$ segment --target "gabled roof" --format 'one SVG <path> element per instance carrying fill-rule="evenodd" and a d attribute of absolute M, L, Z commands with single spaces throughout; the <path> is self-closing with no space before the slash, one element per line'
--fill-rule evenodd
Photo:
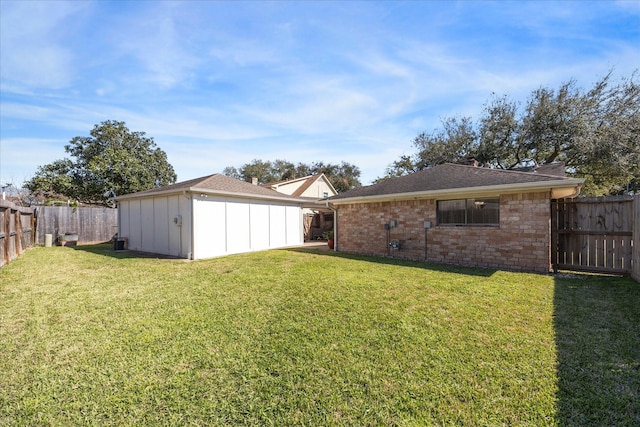
<path fill-rule="evenodd" d="M 310 187 L 319 180 L 323 179 L 333 192 L 335 195 L 337 192 L 333 186 L 330 181 L 323 173 L 319 173 L 321 174 L 311 175 L 295 179 L 281 181 L 263 184 L 262 187 L 270 188 L 275 190 L 279 187 L 287 186 L 295 184 L 299 184 L 301 185 L 290 195 L 294 196 L 299 197 Z"/>
<path fill-rule="evenodd" d="M 179 193 L 185 192 L 202 193 L 213 195 L 232 196 L 247 198 L 261 199 L 282 200 L 293 202 L 302 202 L 302 199 L 284 194 L 271 189 L 249 183 L 220 174 L 215 174 L 189 180 L 166 186 L 144 191 L 121 196 L 117 197 L 116 200 L 120 200 L 134 198 L 140 198 Z"/>
<path fill-rule="evenodd" d="M 583 183 L 584 179 L 568 178 L 562 176 L 494 169 L 447 163 L 404 176 L 385 180 L 377 184 L 357 188 L 330 198 L 329 201 L 336 203 L 362 201 L 377 201 L 386 200 L 453 196 L 464 194 L 496 194 L 557 189 L 573 189 L 576 195 Z"/>

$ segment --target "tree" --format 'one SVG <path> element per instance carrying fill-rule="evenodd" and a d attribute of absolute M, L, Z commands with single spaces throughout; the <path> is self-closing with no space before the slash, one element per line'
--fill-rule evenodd
<path fill-rule="evenodd" d="M 308 175 L 324 173 L 338 193 L 345 192 L 351 189 L 362 186 L 359 178 L 361 173 L 359 167 L 344 161 L 339 164 L 326 164 L 322 162 L 315 162 L 310 166 Z"/>
<path fill-rule="evenodd" d="M 442 127 L 430 133 L 422 132 L 413 141 L 418 152 L 410 156 L 404 155 L 390 165 L 386 172 L 387 177 L 399 176 L 446 162 L 457 162 L 473 156 L 484 167 L 508 169 L 559 162 L 564 162 L 568 175 L 585 178 L 584 195 L 616 194 L 626 189 L 635 190 L 640 179 L 640 86 L 637 81 L 637 73 L 633 73 L 631 78 L 614 83 L 611 71 L 588 91 L 581 90 L 574 80 L 561 84 L 557 90 L 541 87 L 532 91 L 523 108 L 507 96 L 493 97 L 484 106 L 479 120 L 475 122 L 470 118 L 447 118 L 442 121 Z"/>
<path fill-rule="evenodd" d="M 357 187 L 361 186 L 359 179 L 361 173 L 358 167 L 343 161 L 339 164 L 326 164 L 323 162 L 316 162 L 310 165 L 299 163 L 296 165 L 289 161 L 278 159 L 274 161 L 264 161 L 256 159 L 249 163 L 237 168 L 229 165 L 222 170 L 224 175 L 247 181 L 257 177 L 259 184 L 288 180 L 316 174 L 324 173 L 338 192 L 342 192 Z"/>
<path fill-rule="evenodd" d="M 487 166 L 504 169 L 510 169 L 523 164 L 525 160 L 529 158 L 529 150 L 524 146 L 520 136 L 521 126 L 518 120 L 517 113 L 518 106 L 516 102 L 510 100 L 505 96 L 499 97 L 495 96 L 485 105 L 479 127 L 479 140 L 475 156 L 476 160 L 480 163 Z"/>
<path fill-rule="evenodd" d="M 56 197 L 60 195 L 86 203 L 101 204 L 108 205 L 111 197 L 151 189 L 157 187 L 175 183 L 176 175 L 173 168 L 168 162 L 165 152 L 156 146 L 154 141 L 143 132 L 131 132 L 122 121 L 105 121 L 93 127 L 89 137 L 75 136 L 64 149 L 74 160 L 66 158 L 43 166 L 39 166 L 34 177 L 25 183 L 25 188 L 36 194 Z"/>

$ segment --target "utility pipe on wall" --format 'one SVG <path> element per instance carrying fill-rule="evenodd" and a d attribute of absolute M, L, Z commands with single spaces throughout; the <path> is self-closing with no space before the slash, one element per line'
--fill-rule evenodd
<path fill-rule="evenodd" d="M 424 223 L 425 237 L 425 244 L 424 261 L 426 262 L 428 259 L 428 229 L 431 228 L 431 222 L 429 221 L 425 221 Z"/>

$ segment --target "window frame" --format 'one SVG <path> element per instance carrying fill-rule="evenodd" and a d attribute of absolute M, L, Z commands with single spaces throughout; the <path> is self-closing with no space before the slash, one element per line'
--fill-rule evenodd
<path fill-rule="evenodd" d="M 436 201 L 436 222 L 437 226 L 450 227 L 499 227 L 500 223 L 500 197 L 482 197 L 480 198 L 448 199 Z M 496 216 L 496 222 L 469 222 L 474 221 L 472 215 L 473 209 L 481 209 L 489 204 L 493 205 Z M 445 211 L 441 210 L 441 204 L 451 204 L 455 203 L 459 204 L 464 201 L 464 208 L 453 206 L 449 213 L 450 218 L 457 214 L 455 212 L 457 209 L 459 218 L 461 212 L 464 216 L 464 222 L 455 221 L 451 221 L 447 218 L 443 218 Z"/>

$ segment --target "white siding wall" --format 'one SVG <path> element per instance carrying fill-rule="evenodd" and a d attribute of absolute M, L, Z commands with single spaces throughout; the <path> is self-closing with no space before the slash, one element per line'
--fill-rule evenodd
<path fill-rule="evenodd" d="M 286 237 L 287 245 L 295 245 L 303 242 L 302 214 L 302 210 L 300 208 L 292 206 L 286 206 Z"/>
<path fill-rule="evenodd" d="M 226 253 L 226 213 L 225 200 L 222 198 L 215 198 L 203 199 L 194 197 L 193 203 L 194 209 L 194 214 L 193 218 L 194 224 L 194 257 L 201 258 L 205 258 L 222 255 Z"/>
<path fill-rule="evenodd" d="M 270 246 L 275 247 L 283 246 L 287 245 L 286 234 L 286 207 L 275 205 L 270 207 L 270 225 L 269 230 Z"/>
<path fill-rule="evenodd" d="M 153 222 L 154 251 L 159 253 L 168 254 L 170 253 L 169 244 L 169 225 L 172 218 L 169 218 L 168 205 L 168 198 L 158 198 L 153 200 L 154 215 Z M 173 228 L 177 228 L 174 224 Z"/>
<path fill-rule="evenodd" d="M 128 244 L 130 249 L 138 250 L 142 250 L 142 229 L 141 224 L 142 222 L 140 200 L 136 201 L 130 202 L 130 229 L 131 235 L 129 236 L 124 235 L 124 237 L 129 237 L 129 241 Z"/>
<path fill-rule="evenodd" d="M 130 208 L 130 201 L 122 201 L 118 203 L 118 236 L 123 237 L 127 236 L 130 240 L 131 231 L 130 220 L 130 214 L 129 216 Z"/>
<path fill-rule="evenodd" d="M 324 179 L 320 179 L 316 181 L 299 196 L 304 197 L 316 198 L 320 199 L 324 197 L 324 193 L 327 193 L 328 196 L 333 196 L 337 194 L 327 183 Z"/>
<path fill-rule="evenodd" d="M 119 237 L 127 237 L 129 249 L 181 257 L 189 258 L 190 244 L 189 207 L 188 200 L 179 194 L 175 196 L 150 198 L 149 199 L 127 200 L 119 202 Z M 182 226 L 177 225 L 173 219 L 179 216 L 182 218 Z"/>
<path fill-rule="evenodd" d="M 261 201 L 230 198 L 194 196 L 194 248 L 193 259 L 199 259 L 238 253 L 303 244 L 302 225 L 302 209 L 298 206 L 292 206 L 280 205 Z"/>
<path fill-rule="evenodd" d="M 119 201 L 119 236 L 128 238 L 128 249 L 181 257 L 198 259 L 245 252 L 303 244 L 302 223 L 302 209 L 298 206 L 279 205 L 267 202 L 210 196 L 193 196 L 192 204 L 190 199 L 181 195 Z M 182 225 L 178 226 L 173 219 L 181 215 Z M 193 254 L 191 250 L 191 226 L 193 226 Z M 193 205 L 193 217 L 190 213 Z"/>
<path fill-rule="evenodd" d="M 227 214 L 226 218 L 227 240 L 227 253 L 231 254 L 251 251 L 250 220 L 250 202 L 227 200 L 226 204 Z"/>
<path fill-rule="evenodd" d="M 270 233 L 269 229 L 270 221 L 270 208 L 269 204 L 263 203 L 252 203 L 250 207 L 250 223 L 251 245 L 251 250 L 259 250 L 268 249 L 270 246 L 270 238 L 269 240 Z"/>
<path fill-rule="evenodd" d="M 141 214 L 141 245 L 140 250 L 147 252 L 156 252 L 161 253 L 155 245 L 154 225 L 156 212 L 154 208 L 154 199 L 142 199 L 140 204 Z"/>

